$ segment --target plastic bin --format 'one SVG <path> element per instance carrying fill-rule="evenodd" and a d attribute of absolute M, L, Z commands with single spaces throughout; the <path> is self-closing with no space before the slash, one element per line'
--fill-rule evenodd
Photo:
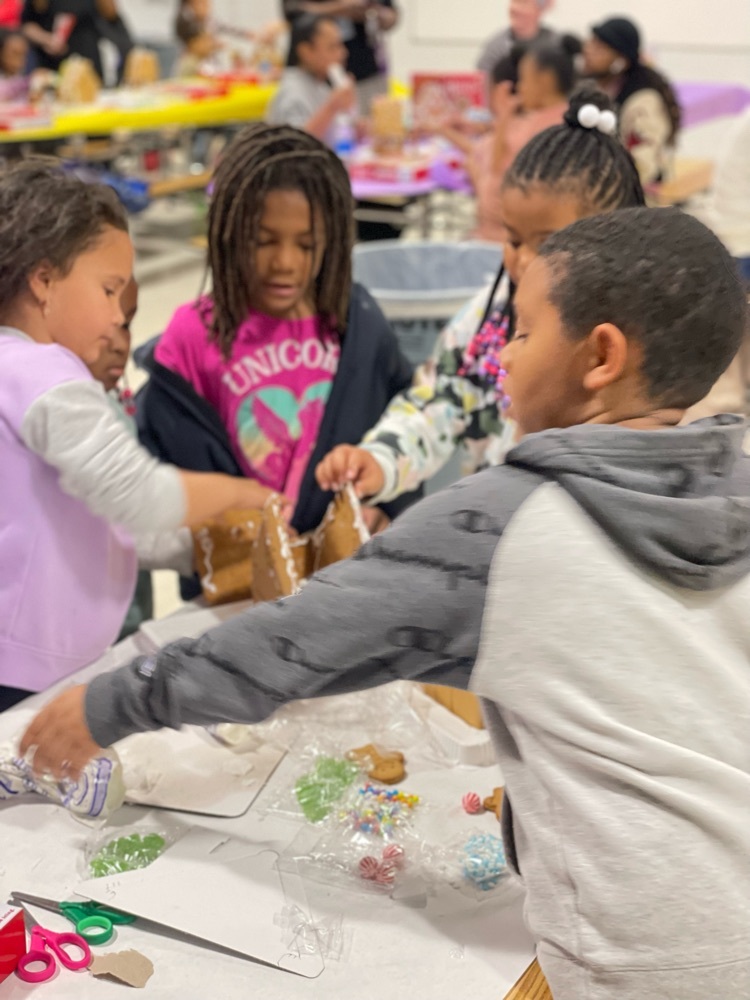
<path fill-rule="evenodd" d="M 404 354 L 415 364 L 420 364 L 431 357 L 439 331 L 474 294 L 493 280 L 501 263 L 502 250 L 494 244 L 475 242 L 458 243 L 412 242 L 386 240 L 357 245 L 354 250 L 353 267 L 354 279 L 366 287 L 377 301 L 394 328 Z"/>

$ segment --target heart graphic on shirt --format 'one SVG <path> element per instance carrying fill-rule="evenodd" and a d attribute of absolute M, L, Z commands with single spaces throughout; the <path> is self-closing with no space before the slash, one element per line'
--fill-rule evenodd
<path fill-rule="evenodd" d="M 238 409 L 236 418 L 238 437 L 242 451 L 251 465 L 268 476 L 275 478 L 281 467 L 288 464 L 288 454 L 291 449 L 302 454 L 306 448 L 312 450 L 322 417 L 322 412 L 330 392 L 331 384 L 328 379 L 309 385 L 300 398 L 288 389 L 276 386 L 262 388 L 244 400 Z"/>

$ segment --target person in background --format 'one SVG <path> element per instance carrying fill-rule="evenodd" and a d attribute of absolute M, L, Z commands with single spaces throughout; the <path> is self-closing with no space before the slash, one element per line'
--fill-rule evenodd
<path fill-rule="evenodd" d="M 324 490 L 352 481 L 359 495 L 378 503 L 398 497 L 403 490 L 413 490 L 439 472 L 462 445 L 464 475 L 501 463 L 512 442 L 513 425 L 504 418 L 502 351 L 515 329 L 514 296 L 519 280 L 548 236 L 576 219 L 644 204 L 644 195 L 633 159 L 614 135 L 615 119 L 610 99 L 590 86 L 574 95 L 563 123 L 539 133 L 522 149 L 504 176 L 501 194 L 504 224 L 507 232 L 500 269 L 494 281 L 472 298 L 443 330 L 421 382 L 395 398 L 377 425 L 367 433 L 360 447 L 341 446 L 328 455 L 315 473 Z"/>
<path fill-rule="evenodd" d="M 485 73 L 491 79 L 494 67 L 503 59 L 508 56 L 516 45 L 521 44 L 526 45 L 533 42 L 552 41 L 555 35 L 553 31 L 541 23 L 542 16 L 553 6 L 553 0 L 510 0 L 508 10 L 509 26 L 491 37 L 484 46 L 477 62 L 477 69 Z"/>
<path fill-rule="evenodd" d="M 293 511 L 291 526 L 300 533 L 318 527 L 332 498 L 315 483 L 314 466 L 337 444 L 357 439 L 378 419 L 392 397 L 411 384 L 413 370 L 400 351 L 394 334 L 371 295 L 351 280 L 353 209 L 350 183 L 344 164 L 318 140 L 298 129 L 255 124 L 240 133 L 225 151 L 217 167 L 209 211 L 208 256 L 211 293 L 178 309 L 146 364 L 151 377 L 137 398 L 140 439 L 160 460 L 195 469 L 227 472 L 285 494 Z M 414 501 L 412 495 L 369 515 L 371 531 Z M 183 597 L 190 598 L 199 591 L 192 579 L 183 583 Z"/>
<path fill-rule="evenodd" d="M 0 29 L 0 79 L 9 80 L 22 78 L 26 75 L 29 53 L 29 45 L 27 39 L 21 31 Z"/>
<path fill-rule="evenodd" d="M 221 36 L 247 41 L 255 41 L 260 46 L 273 47 L 286 27 L 282 21 L 271 22 L 258 31 L 253 31 L 226 24 L 213 18 L 211 0 L 180 0 L 178 11 L 175 21 L 175 34 L 184 49 L 175 71 L 177 76 L 193 76 L 197 74 L 202 64 L 208 61 L 225 47 Z"/>
<path fill-rule="evenodd" d="M 175 22 L 175 33 L 177 40 L 183 45 L 183 51 L 179 58 L 176 69 L 176 75 L 180 77 L 197 76 L 202 65 L 210 60 L 223 47 L 221 41 L 211 30 L 209 24 L 210 5 L 206 0 L 182 0 Z"/>
<path fill-rule="evenodd" d="M 282 0 L 282 12 L 292 27 L 297 19 L 306 14 L 324 15 L 337 18 L 348 53 L 346 68 L 356 81 L 360 116 L 366 117 L 369 113 L 372 102 L 376 96 L 387 93 L 388 87 L 387 69 L 383 36 L 398 24 L 399 15 L 395 0 Z"/>
<path fill-rule="evenodd" d="M 125 425 L 131 434 L 136 437 L 135 409 L 130 391 L 121 387 L 130 355 L 131 343 L 131 325 L 138 309 L 138 285 L 132 277 L 122 293 L 120 303 L 124 322 L 114 325 L 112 340 L 105 345 L 97 360 L 88 365 L 93 377 L 103 385 L 116 415 Z M 139 570 L 133 602 L 128 610 L 118 641 L 136 632 L 143 622 L 153 617 L 153 592 L 151 574 L 149 570 Z M 189 553 L 191 539 L 188 532 L 187 540 Z M 188 559 L 188 566 L 192 560 Z"/>
<path fill-rule="evenodd" d="M 726 244 L 737 260 L 743 277 L 750 292 L 750 107 L 729 124 L 723 146 L 718 155 L 712 189 L 705 211 L 700 213 Z"/>
<path fill-rule="evenodd" d="M 584 71 L 610 96 L 619 112 L 621 138 L 634 157 L 644 186 L 659 183 L 669 177 L 673 166 L 674 152 L 681 121 L 681 113 L 673 88 L 662 74 L 642 61 L 640 32 L 633 22 L 623 17 L 614 17 L 594 26 L 584 48 Z"/>
<path fill-rule="evenodd" d="M 333 18 L 327 16 L 305 15 L 294 21 L 291 32 L 289 64 L 284 71 L 279 86 L 267 113 L 267 123 L 274 125 L 288 125 L 302 129 L 329 145 L 333 145 L 333 127 L 338 115 L 354 112 L 356 105 L 356 97 L 352 77 L 341 86 L 332 86 L 329 80 L 334 68 L 342 69 L 346 55 L 339 26 Z"/>
<path fill-rule="evenodd" d="M 120 58 L 120 77 L 124 69 L 125 58 L 133 45 L 127 27 L 120 16 L 116 0 L 25 0 L 21 17 L 22 29 L 31 44 L 37 67 L 56 70 L 68 55 L 78 55 L 89 60 L 100 78 L 104 80 L 104 69 L 98 43 L 105 39 L 116 45 Z"/>
<path fill-rule="evenodd" d="M 461 144 L 467 153 L 466 167 L 477 198 L 477 227 L 473 238 L 500 243 L 506 241 L 507 235 L 503 222 L 500 192 L 504 174 L 519 152 L 534 135 L 562 122 L 576 78 L 574 59 L 582 47 L 575 37 L 567 35 L 534 42 L 525 49 L 514 50 L 511 56 L 501 61 L 493 75 L 491 106 L 493 117 L 493 131 L 476 141 Z M 508 58 L 517 60 L 517 83 L 514 91 L 512 80 L 499 78 L 507 75 Z"/>

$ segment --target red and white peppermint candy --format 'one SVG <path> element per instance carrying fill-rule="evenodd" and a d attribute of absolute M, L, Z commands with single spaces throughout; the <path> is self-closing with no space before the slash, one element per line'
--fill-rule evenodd
<path fill-rule="evenodd" d="M 469 792 L 462 797 L 462 806 L 465 812 L 471 815 L 479 814 L 483 809 L 482 802 L 478 794 L 474 792 Z"/>
<path fill-rule="evenodd" d="M 396 871 L 395 866 L 389 863 L 384 863 L 379 865 L 375 878 L 376 883 L 381 885 L 388 886 L 392 885 L 396 876 Z"/>
<path fill-rule="evenodd" d="M 405 853 L 403 847 L 397 844 L 390 844 L 384 849 L 382 857 L 384 861 L 396 868 L 403 868 L 405 861 Z"/>
<path fill-rule="evenodd" d="M 366 856 L 361 859 L 358 866 L 360 876 L 364 879 L 373 881 L 376 880 L 381 866 L 380 862 L 374 857 L 370 856 Z"/>

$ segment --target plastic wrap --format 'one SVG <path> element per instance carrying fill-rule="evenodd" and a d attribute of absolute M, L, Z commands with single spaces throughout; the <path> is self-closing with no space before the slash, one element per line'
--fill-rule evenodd
<path fill-rule="evenodd" d="M 33 772 L 33 760 L 17 756 L 16 745 L 10 744 L 0 749 L 0 799 L 11 800 L 18 796 L 31 793 L 42 796 L 62 806 L 78 818 L 85 820 L 105 820 L 122 805 L 125 795 L 125 788 L 119 759 L 113 751 L 109 751 L 90 761 L 77 780 L 56 779 L 49 775 L 38 775 Z"/>
<path fill-rule="evenodd" d="M 165 824 L 160 826 L 127 828 L 118 830 L 116 835 L 111 828 L 91 839 L 84 847 L 85 877 L 97 878 L 148 867 L 170 846 L 179 838 L 177 832 Z"/>
<path fill-rule="evenodd" d="M 343 917 L 340 913 L 316 920 L 308 917 L 300 907 L 291 903 L 279 914 L 274 917 L 274 923 L 282 929 L 286 946 L 291 953 L 303 955 L 309 954 L 314 955 L 320 954 L 326 962 L 341 960 L 344 950 L 344 938 Z"/>

